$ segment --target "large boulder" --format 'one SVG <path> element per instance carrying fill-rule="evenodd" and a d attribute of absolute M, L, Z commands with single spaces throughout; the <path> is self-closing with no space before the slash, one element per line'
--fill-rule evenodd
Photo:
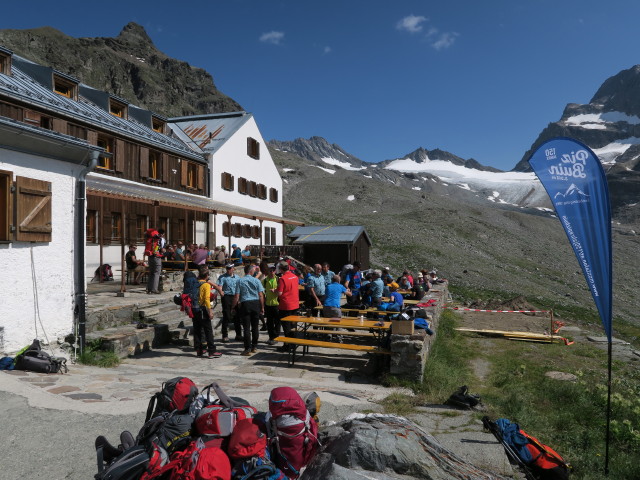
<path fill-rule="evenodd" d="M 448 480 L 455 479 L 497 480 L 507 478 L 476 467 L 443 448 L 432 436 L 412 421 L 399 416 L 375 414 L 355 414 L 338 423 L 321 429 L 320 440 L 323 446 L 301 476 L 301 480 L 321 479 L 330 480 L 359 480 L 366 478 L 379 480 L 396 479 Z"/>

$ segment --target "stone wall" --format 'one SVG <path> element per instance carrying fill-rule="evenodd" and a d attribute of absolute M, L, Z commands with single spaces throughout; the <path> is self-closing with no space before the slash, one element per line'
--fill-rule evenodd
<path fill-rule="evenodd" d="M 428 335 L 424 329 L 416 329 L 413 335 L 403 335 L 391 334 L 390 349 L 392 353 L 390 361 L 390 374 L 399 377 L 414 381 L 421 381 L 423 377 L 425 366 L 433 344 L 437 336 L 438 324 L 441 313 L 449 295 L 446 282 L 434 286 L 424 299 L 425 302 L 431 299 L 437 300 L 434 305 L 426 308 L 433 335 Z"/>

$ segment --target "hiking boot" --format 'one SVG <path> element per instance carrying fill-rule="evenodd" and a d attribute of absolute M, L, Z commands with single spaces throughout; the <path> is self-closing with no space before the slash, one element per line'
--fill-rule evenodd
<path fill-rule="evenodd" d="M 204 356 L 204 352 L 202 351 L 198 351 L 197 353 L 197 357 L 202 357 Z"/>
<path fill-rule="evenodd" d="M 278 342 L 274 341 L 276 340 L 270 339 L 266 342 L 269 345 L 274 345 Z"/>
<path fill-rule="evenodd" d="M 243 356 L 249 356 L 251 355 L 251 351 L 249 350 L 245 350 L 240 354 Z"/>
<path fill-rule="evenodd" d="M 231 340 L 227 337 L 223 337 L 221 341 L 223 342 L 221 343 L 229 343 L 230 341 Z"/>
<path fill-rule="evenodd" d="M 236 336 L 234 340 L 234 341 L 239 342 L 243 342 L 244 340 L 244 338 L 240 336 Z"/>
<path fill-rule="evenodd" d="M 223 353 L 215 351 L 217 352 L 212 352 L 208 354 L 208 358 L 211 359 L 219 358 L 223 355 L 221 354 Z"/>
<path fill-rule="evenodd" d="M 255 347 L 251 348 L 251 353 L 257 353 L 257 349 L 258 348 Z"/>

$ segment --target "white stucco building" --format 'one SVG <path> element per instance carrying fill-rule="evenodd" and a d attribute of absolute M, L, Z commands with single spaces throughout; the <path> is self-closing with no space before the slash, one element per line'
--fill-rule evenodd
<path fill-rule="evenodd" d="M 54 340 L 73 332 L 76 282 L 83 281 L 83 272 L 77 268 L 78 258 L 73 254 L 78 241 L 84 241 L 84 236 L 76 237 L 78 178 L 91 162 L 93 147 L 67 136 L 38 129 L 0 117 L 0 239 L 0 290 L 2 297 L 0 304 L 0 351 L 11 352 L 26 346 L 35 338 Z"/>

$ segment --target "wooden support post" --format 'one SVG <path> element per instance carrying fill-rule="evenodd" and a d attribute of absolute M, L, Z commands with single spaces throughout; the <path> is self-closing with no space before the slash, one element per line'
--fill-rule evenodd
<path fill-rule="evenodd" d="M 125 280 L 126 274 L 125 251 L 125 229 L 127 225 L 127 217 L 125 209 L 125 203 L 123 199 L 121 202 L 121 216 L 122 222 L 120 235 L 121 239 L 121 282 L 120 289 L 121 297 L 126 291 Z"/>
<path fill-rule="evenodd" d="M 105 227 L 104 214 L 104 197 L 100 197 L 100 216 L 99 233 L 100 231 L 99 240 L 99 270 L 98 268 L 99 283 L 103 283 L 102 276 L 102 272 L 101 268 L 103 264 L 103 254 L 104 232 Z"/>

